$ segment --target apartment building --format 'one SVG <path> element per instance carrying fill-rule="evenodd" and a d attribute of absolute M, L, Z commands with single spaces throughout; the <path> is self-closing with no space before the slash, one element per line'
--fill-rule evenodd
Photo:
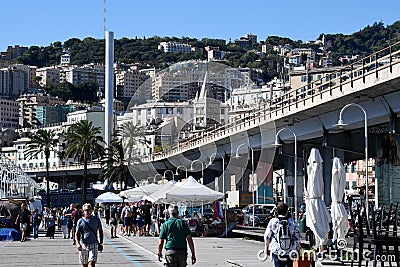
<path fill-rule="evenodd" d="M 57 97 L 47 95 L 39 94 L 29 94 L 21 95 L 17 100 L 19 103 L 19 127 L 36 127 L 42 125 L 38 118 L 37 113 L 39 106 L 64 106 L 66 103 Z M 39 110 L 43 110 L 41 114 L 44 114 L 43 111 L 44 108 L 40 108 Z M 41 121 L 47 121 L 43 117 Z"/>
<path fill-rule="evenodd" d="M 191 45 L 186 44 L 179 42 L 161 42 L 158 46 L 158 50 L 160 50 L 165 53 L 187 53 L 191 52 Z"/>
<path fill-rule="evenodd" d="M 135 96 L 136 93 L 139 87 L 143 85 L 144 82 L 150 78 L 150 76 L 145 73 L 135 70 L 127 69 L 129 70 L 117 70 L 115 74 L 116 97 L 118 98 L 125 99 L 129 99 Z"/>
<path fill-rule="evenodd" d="M 289 73 L 289 81 L 291 88 L 299 88 L 304 86 L 308 83 L 314 82 L 315 85 L 318 85 L 322 83 L 327 82 L 331 79 L 335 78 L 337 76 L 334 73 L 340 70 L 340 67 L 332 67 L 330 68 L 316 68 L 308 70 L 305 69 L 301 70 L 296 70 Z"/>
<path fill-rule="evenodd" d="M 12 129 L 17 129 L 19 125 L 19 119 L 18 121 L 19 115 L 19 103 L 16 101 L 11 100 L 7 99 L 0 99 L 0 122 L 3 129 L 5 128 Z"/>
<path fill-rule="evenodd" d="M 7 98 L 16 98 L 21 94 L 25 92 L 29 85 L 28 80 L 28 73 L 23 69 L 17 66 L 11 65 L 6 68 L 0 69 L 0 97 Z"/>
<path fill-rule="evenodd" d="M 8 60 L 12 60 L 20 56 L 21 56 L 28 51 L 28 47 L 18 46 L 20 45 L 15 45 L 14 47 L 10 46 L 7 47 L 7 51 L 5 52 L 1 52 L 1 57 Z"/>
<path fill-rule="evenodd" d="M 88 64 L 80 67 L 74 66 L 61 69 L 61 75 L 60 82 L 67 82 L 75 84 L 92 81 L 97 83 L 101 89 L 105 89 L 105 66 L 101 64 Z"/>
<path fill-rule="evenodd" d="M 52 67 L 43 67 L 45 68 L 40 68 L 36 69 L 36 76 L 40 77 L 41 79 L 39 82 L 40 86 L 44 87 L 45 86 L 47 85 L 60 83 L 60 71 L 58 68 Z"/>

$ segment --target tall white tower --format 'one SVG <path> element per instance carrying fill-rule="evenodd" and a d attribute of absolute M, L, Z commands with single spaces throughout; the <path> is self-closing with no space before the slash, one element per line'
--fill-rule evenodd
<path fill-rule="evenodd" d="M 113 131 L 113 107 L 114 85 L 114 72 L 113 68 L 114 60 L 114 33 L 106 30 L 105 37 L 106 42 L 106 46 L 105 53 L 106 51 L 105 66 L 105 138 L 106 148 L 110 147 L 111 136 Z"/>

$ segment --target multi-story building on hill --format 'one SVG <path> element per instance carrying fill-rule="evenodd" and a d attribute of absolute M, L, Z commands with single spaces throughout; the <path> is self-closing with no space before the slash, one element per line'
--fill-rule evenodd
<path fill-rule="evenodd" d="M 43 67 L 45 68 L 40 68 L 36 69 L 36 76 L 40 77 L 41 79 L 39 82 L 40 86 L 42 86 L 42 87 L 47 85 L 60 83 L 60 71 L 58 68 L 52 67 Z"/>
<path fill-rule="evenodd" d="M 190 45 L 178 42 L 161 42 L 158 46 L 158 50 L 160 50 L 165 53 L 187 53 L 191 52 L 191 47 Z"/>
<path fill-rule="evenodd" d="M 19 113 L 19 103 L 16 101 L 11 100 L 7 99 L 0 99 L 0 120 L 1 126 L 4 130 L 4 128 L 13 129 L 17 129 L 19 125 L 18 121 Z"/>
<path fill-rule="evenodd" d="M 128 100 L 135 96 L 136 93 L 138 89 L 150 76 L 149 76 L 144 73 L 137 70 L 130 70 L 132 69 L 124 70 L 121 69 L 116 71 L 115 75 L 116 97 L 120 99 L 126 99 Z"/>
<path fill-rule="evenodd" d="M 24 47 L 17 45 L 13 46 L 15 47 L 9 46 L 8 47 L 6 52 L 1 52 L 1 57 L 8 60 L 12 60 L 18 57 L 23 55 L 24 53 L 28 51 L 28 47 Z"/>
<path fill-rule="evenodd" d="M 0 97 L 5 98 L 14 98 L 14 99 L 24 92 L 28 87 L 29 83 L 28 82 L 28 73 L 24 70 L 14 65 L 10 65 L 10 66 L 6 68 L 0 69 Z"/>
<path fill-rule="evenodd" d="M 36 127 L 42 125 L 42 123 L 54 123 L 58 121 L 53 121 L 52 117 L 47 115 L 51 108 L 38 108 L 41 106 L 64 106 L 66 103 L 57 97 L 47 95 L 39 94 L 30 94 L 28 95 L 20 95 L 22 96 L 16 100 L 19 102 L 19 127 Z M 39 120 L 37 111 L 39 110 L 39 115 L 41 115 L 40 120 Z"/>
<path fill-rule="evenodd" d="M 105 85 L 105 66 L 101 64 L 88 64 L 80 67 L 74 66 L 63 68 L 61 70 L 60 82 L 67 82 L 75 84 L 92 81 L 97 83 L 100 88 L 104 89 Z"/>

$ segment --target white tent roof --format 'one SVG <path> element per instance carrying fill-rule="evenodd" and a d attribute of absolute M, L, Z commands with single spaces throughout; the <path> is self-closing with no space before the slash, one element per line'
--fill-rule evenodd
<path fill-rule="evenodd" d="M 114 193 L 110 192 L 106 192 L 98 196 L 95 201 L 98 203 L 122 203 L 123 201 L 123 199 L 121 197 Z"/>
<path fill-rule="evenodd" d="M 174 181 L 176 180 L 172 180 L 167 183 L 163 185 L 160 189 L 149 196 L 149 200 L 156 203 L 164 203 L 166 200 L 166 193 L 172 190 L 175 186 L 178 186 L 183 183 L 179 182 Z"/>
<path fill-rule="evenodd" d="M 142 196 L 146 195 L 150 195 L 155 192 L 159 190 L 161 187 L 161 185 L 155 184 L 148 184 L 146 185 L 145 185 L 134 188 L 128 190 L 122 191 L 118 194 L 121 196 L 123 196 L 128 198 L 133 195 L 142 195 Z"/>
<path fill-rule="evenodd" d="M 187 202 L 196 203 L 212 202 L 223 197 L 223 193 L 213 190 L 203 185 L 198 182 L 191 176 L 186 180 L 181 185 L 173 187 L 171 190 L 166 193 L 166 202 L 169 203 Z"/>

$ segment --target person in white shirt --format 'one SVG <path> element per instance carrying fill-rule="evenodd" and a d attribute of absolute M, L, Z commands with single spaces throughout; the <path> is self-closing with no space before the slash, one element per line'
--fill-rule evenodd
<path fill-rule="evenodd" d="M 288 205 L 282 202 L 277 204 L 277 209 L 278 217 L 270 220 L 264 234 L 265 246 L 264 253 L 273 257 L 275 267 L 293 267 L 293 255 L 297 255 L 300 248 L 300 234 L 297 223 L 291 217 L 288 211 Z M 282 234 L 279 233 L 282 227 L 286 227 L 287 224 L 288 235 L 290 238 L 287 243 L 285 249 L 283 246 Z"/>

